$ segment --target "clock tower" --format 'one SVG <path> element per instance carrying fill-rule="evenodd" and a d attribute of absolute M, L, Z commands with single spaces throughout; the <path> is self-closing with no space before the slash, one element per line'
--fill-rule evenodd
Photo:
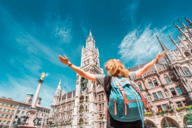
<path fill-rule="evenodd" d="M 87 79 L 82 77 L 77 74 L 76 85 L 76 94 L 74 112 L 74 120 L 73 124 L 78 126 L 81 122 L 87 122 L 84 127 L 87 128 L 96 128 L 98 124 L 97 122 L 98 118 L 97 105 L 97 92 L 96 94 L 97 87 L 97 83 L 93 81 L 91 81 Z M 104 69 L 100 68 L 99 57 L 99 50 L 95 48 L 95 40 L 94 40 L 90 29 L 89 35 L 87 38 L 85 47 L 85 49 L 83 45 L 82 49 L 81 58 L 81 64 L 80 68 L 86 72 L 90 73 L 91 74 L 103 74 L 103 70 Z M 76 128 L 75 125 L 74 128 Z"/>

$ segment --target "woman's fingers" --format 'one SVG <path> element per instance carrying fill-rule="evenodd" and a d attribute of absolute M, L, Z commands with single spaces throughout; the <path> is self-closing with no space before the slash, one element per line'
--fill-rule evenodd
<path fill-rule="evenodd" d="M 64 56 L 66 59 L 68 58 L 64 55 Z"/>

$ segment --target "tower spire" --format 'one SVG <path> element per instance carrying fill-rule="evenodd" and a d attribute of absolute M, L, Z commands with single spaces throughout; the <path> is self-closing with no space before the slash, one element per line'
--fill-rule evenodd
<path fill-rule="evenodd" d="M 192 35 L 192 33 L 186 25 L 182 22 L 180 22 L 185 29 Z"/>
<path fill-rule="evenodd" d="M 92 36 L 91 29 L 90 28 L 89 36 L 93 37 Z"/>
<path fill-rule="evenodd" d="M 186 20 L 189 24 L 189 26 L 192 26 L 192 21 L 191 21 L 187 18 L 185 17 Z"/>
<path fill-rule="evenodd" d="M 61 90 L 61 79 L 60 79 L 57 89 Z"/>
<path fill-rule="evenodd" d="M 67 94 L 66 86 L 63 88 L 62 95 Z"/>
<path fill-rule="evenodd" d="M 162 49 L 164 52 L 165 50 L 168 51 L 168 49 L 166 47 L 161 41 L 158 36 L 156 36 Z"/>
<path fill-rule="evenodd" d="M 169 37 L 174 44 L 177 48 L 182 56 L 185 57 L 186 57 L 183 53 L 181 49 L 178 45 L 173 39 L 170 35 Z"/>

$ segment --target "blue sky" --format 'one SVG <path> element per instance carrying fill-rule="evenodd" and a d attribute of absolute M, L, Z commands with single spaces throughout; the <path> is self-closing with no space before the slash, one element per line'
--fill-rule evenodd
<path fill-rule="evenodd" d="M 100 54 L 100 67 L 103 68 L 106 61 L 111 58 L 115 58 L 119 59 L 124 63 L 126 67 L 133 67 L 139 64 L 147 62 L 155 58 L 157 54 L 161 49 L 155 37 L 157 34 L 168 49 L 175 49 L 175 47 L 170 40 L 168 36 L 172 36 L 177 41 L 178 41 L 175 36 L 180 34 L 173 24 L 174 23 L 178 24 L 181 28 L 181 24 L 177 21 L 180 19 L 186 24 L 185 17 L 192 20 L 191 9 L 190 11 L 192 1 L 187 0 L 183 1 L 177 0 L 174 1 L 170 0 L 126 0 L 118 1 L 112 0 L 108 1 L 102 0 L 47 0 L 8 0 L 4 1 L 0 1 L 0 60 L 0 96 L 10 97 L 14 100 L 23 102 L 26 94 L 30 92 L 35 93 L 40 75 L 43 71 L 49 74 L 44 80 L 40 93 L 40 97 L 42 97 L 42 106 L 48 106 L 52 103 L 54 94 L 60 79 L 62 87 L 66 86 L 68 92 L 69 92 L 75 89 L 76 77 L 76 73 L 66 66 L 61 63 L 58 58 L 59 54 L 67 56 L 71 62 L 77 66 L 80 66 L 81 49 L 84 45 L 90 29 L 94 38 Z"/>

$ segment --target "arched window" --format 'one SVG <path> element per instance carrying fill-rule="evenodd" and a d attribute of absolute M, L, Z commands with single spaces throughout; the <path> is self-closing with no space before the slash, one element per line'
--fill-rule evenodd
<path fill-rule="evenodd" d="M 191 75 L 190 71 L 186 68 L 183 68 L 183 70 L 186 76 L 187 75 Z"/>
<path fill-rule="evenodd" d="M 153 78 L 153 82 L 155 86 L 159 86 L 158 85 L 156 78 Z"/>
<path fill-rule="evenodd" d="M 150 87 L 154 87 L 153 84 L 149 78 L 148 82 Z"/>
<path fill-rule="evenodd" d="M 141 83 L 139 82 L 138 84 L 140 91 L 143 90 Z"/>
<path fill-rule="evenodd" d="M 165 74 L 164 76 L 166 83 L 170 83 L 170 81 L 167 75 Z"/>

